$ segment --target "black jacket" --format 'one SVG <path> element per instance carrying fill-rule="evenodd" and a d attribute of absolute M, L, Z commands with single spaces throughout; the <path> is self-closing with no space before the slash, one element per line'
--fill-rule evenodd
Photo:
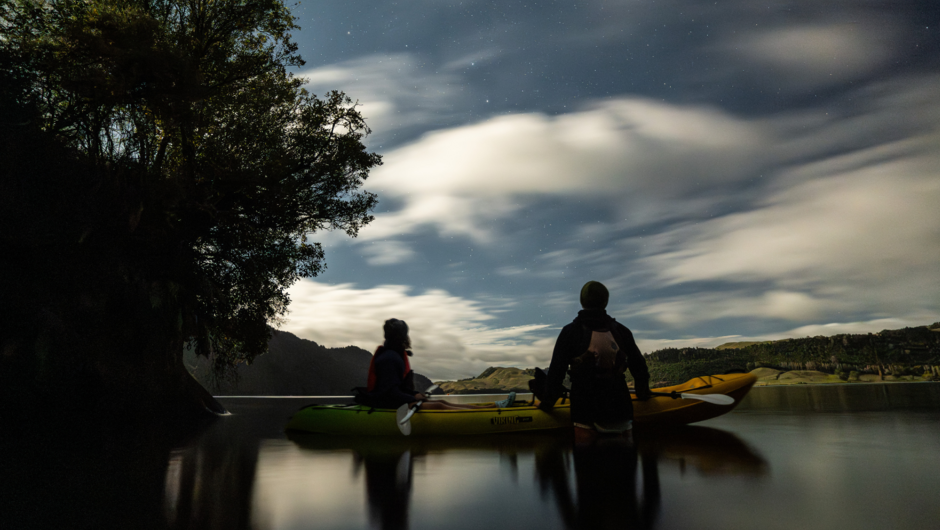
<path fill-rule="evenodd" d="M 649 374 L 645 359 L 639 350 L 629 329 L 617 322 L 602 309 L 586 309 L 579 312 L 573 322 L 563 328 L 556 342 L 547 379 L 543 403 L 552 406 L 563 390 L 563 382 L 573 361 L 588 350 L 593 331 L 610 330 L 620 351 L 624 353 L 626 365 L 635 380 L 635 387 L 641 394 L 649 391 Z M 619 374 L 615 377 L 599 377 L 584 370 L 571 370 L 571 414 L 573 422 L 591 425 L 596 422 L 618 421 L 633 418 L 632 400 L 625 379 Z"/>
<path fill-rule="evenodd" d="M 396 408 L 403 404 L 414 402 L 416 393 L 413 382 L 413 370 L 403 376 L 405 364 L 400 353 L 389 348 L 385 348 L 384 350 L 376 354 L 374 362 L 376 381 L 373 391 L 368 393 L 366 400 L 370 405 L 381 408 Z"/>

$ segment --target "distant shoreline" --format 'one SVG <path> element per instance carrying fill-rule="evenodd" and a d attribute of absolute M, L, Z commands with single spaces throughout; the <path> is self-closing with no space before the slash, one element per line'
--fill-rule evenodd
<path fill-rule="evenodd" d="M 798 384 L 815 384 L 813 385 L 884 383 L 932 382 L 936 379 L 932 374 L 928 377 L 913 375 L 905 375 L 899 376 L 887 375 L 883 377 L 877 374 L 845 374 L 841 377 L 835 374 L 831 374 L 814 370 L 796 370 L 786 371 L 767 368 L 759 368 L 749 372 L 759 378 L 755 386 L 786 386 Z"/>
<path fill-rule="evenodd" d="M 826 386 L 847 385 L 858 386 L 862 385 L 899 384 L 927 384 L 932 383 L 937 385 L 940 381 L 930 381 L 922 380 L 918 381 L 913 381 L 830 381 L 808 382 L 794 382 L 790 383 L 770 382 L 758 381 L 753 387 L 783 387 L 800 385 L 815 386 Z"/>

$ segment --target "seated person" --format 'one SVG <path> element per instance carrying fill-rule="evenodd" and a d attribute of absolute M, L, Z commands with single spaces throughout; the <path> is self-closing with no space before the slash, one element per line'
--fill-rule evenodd
<path fill-rule="evenodd" d="M 421 401 L 423 410 L 464 409 L 481 409 L 512 405 L 515 393 L 511 393 L 508 399 L 498 403 L 471 405 L 456 404 L 445 401 L 428 401 L 427 395 L 414 391 L 413 376 L 409 359 L 413 354 L 410 350 L 410 341 L 407 323 L 398 319 L 388 319 L 383 326 L 385 340 L 384 344 L 378 347 L 370 364 L 366 392 L 356 401 L 362 404 L 379 408 L 399 408 L 402 404 L 414 405 Z"/>

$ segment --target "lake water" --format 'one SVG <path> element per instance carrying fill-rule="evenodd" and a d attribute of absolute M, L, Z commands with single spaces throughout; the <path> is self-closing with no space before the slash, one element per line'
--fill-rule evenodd
<path fill-rule="evenodd" d="M 49 528 L 388 529 L 494 529 L 637 528 L 680 529 L 777 528 L 940 529 L 940 383 L 755 388 L 732 414 L 680 429 L 637 429 L 633 446 L 614 446 L 574 452 L 565 433 L 432 439 L 404 438 L 380 441 L 282 433 L 286 419 L 311 398 L 221 398 L 233 415 L 213 422 L 190 440 L 166 440 L 156 431 L 143 436 L 110 433 L 77 442 L 66 435 L 40 445 L 26 437 L 7 445 L 0 519 L 1 528 Z"/>

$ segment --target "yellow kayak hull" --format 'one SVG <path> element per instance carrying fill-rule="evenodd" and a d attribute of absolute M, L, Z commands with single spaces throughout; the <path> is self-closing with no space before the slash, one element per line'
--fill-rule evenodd
<path fill-rule="evenodd" d="M 560 399 L 552 410 L 545 411 L 537 407 L 538 403 L 500 409 L 496 408 L 465 410 L 418 410 L 411 418 L 412 436 L 456 436 L 552 430 L 571 427 L 570 404 Z M 645 401 L 634 400 L 634 419 L 637 424 L 654 423 L 680 425 L 706 420 L 730 412 L 757 380 L 752 374 L 728 374 L 700 377 L 674 387 L 656 388 L 657 392 L 678 392 L 700 394 L 726 394 L 735 398 L 735 405 L 721 406 L 693 400 L 658 397 Z M 357 436 L 401 436 L 396 420 L 396 411 L 392 409 L 376 409 L 359 405 L 310 405 L 293 414 L 286 427 L 288 431 Z"/>
<path fill-rule="evenodd" d="M 733 397 L 736 403 L 726 406 L 685 399 L 673 399 L 669 397 L 659 397 L 643 401 L 634 400 L 634 422 L 642 424 L 654 424 L 683 425 L 702 421 L 722 415 L 733 410 L 747 394 L 758 378 L 748 373 L 736 373 L 698 377 L 679 385 L 668 387 L 654 388 L 653 392 L 703 394 L 724 394 Z"/>

